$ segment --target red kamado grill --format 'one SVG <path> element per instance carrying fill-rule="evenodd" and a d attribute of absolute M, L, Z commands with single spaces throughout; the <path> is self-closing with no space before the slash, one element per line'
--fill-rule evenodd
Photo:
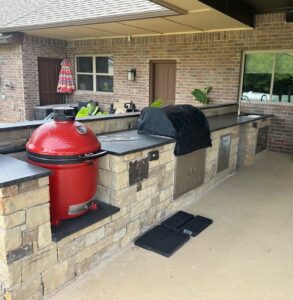
<path fill-rule="evenodd" d="M 98 158 L 106 154 L 106 151 L 101 151 L 101 145 L 93 131 L 75 120 L 74 108 L 68 107 L 59 107 L 54 110 L 54 121 L 46 123 L 36 129 L 26 145 L 27 155 L 29 161 L 33 164 L 53 170 L 49 179 L 50 185 L 50 202 L 51 224 L 58 225 L 61 220 L 73 218 L 84 214 L 92 209 L 97 209 L 95 197 L 96 189 L 98 178 Z"/>

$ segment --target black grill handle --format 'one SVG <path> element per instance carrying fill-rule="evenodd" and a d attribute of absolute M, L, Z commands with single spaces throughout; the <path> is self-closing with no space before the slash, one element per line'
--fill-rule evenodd
<path fill-rule="evenodd" d="M 81 162 L 94 159 L 104 156 L 107 154 L 107 151 L 99 151 L 101 152 L 88 154 L 78 157 L 78 161 L 79 159 L 80 161 Z"/>
<path fill-rule="evenodd" d="M 84 155 L 78 156 L 67 157 L 65 156 L 50 156 L 33 153 L 27 151 L 27 156 L 30 160 L 41 163 L 46 164 L 72 164 L 84 162 L 92 160 L 103 156 L 107 154 L 107 151 L 100 151 L 96 153 L 92 153 Z"/>

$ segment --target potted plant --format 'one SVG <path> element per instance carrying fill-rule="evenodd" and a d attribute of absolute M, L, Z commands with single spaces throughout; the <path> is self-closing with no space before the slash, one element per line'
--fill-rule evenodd
<path fill-rule="evenodd" d="M 163 106 L 163 100 L 159 99 L 154 101 L 153 101 L 150 106 L 151 107 L 155 107 L 159 108 Z"/>
<path fill-rule="evenodd" d="M 208 104 L 210 99 L 209 99 L 208 95 L 212 89 L 212 87 L 210 86 L 208 87 L 207 87 L 199 89 L 195 88 L 191 93 L 195 98 L 196 101 L 204 105 Z"/>

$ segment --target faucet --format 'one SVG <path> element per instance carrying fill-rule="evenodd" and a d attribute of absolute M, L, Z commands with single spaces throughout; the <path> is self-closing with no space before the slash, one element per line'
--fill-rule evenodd
<path fill-rule="evenodd" d="M 241 100 L 247 100 L 247 101 L 250 105 L 250 100 L 248 96 L 241 96 L 241 97 L 238 103 L 238 110 L 237 115 L 240 116 L 240 110 L 241 104 Z"/>

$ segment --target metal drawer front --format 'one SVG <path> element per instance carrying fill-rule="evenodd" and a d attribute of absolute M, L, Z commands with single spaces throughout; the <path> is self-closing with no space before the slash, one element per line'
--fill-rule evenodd
<path fill-rule="evenodd" d="M 206 150 L 207 149 L 200 149 L 189 154 L 181 156 L 175 158 L 175 176 L 174 195 L 174 199 L 203 184 L 204 183 L 205 175 Z"/>
<path fill-rule="evenodd" d="M 255 153 L 256 154 L 267 149 L 268 140 L 269 132 L 269 126 L 264 126 L 266 127 L 259 128 L 258 130 L 256 146 Z"/>
<path fill-rule="evenodd" d="M 218 158 L 217 173 L 218 173 L 228 168 L 229 166 L 230 153 L 231 139 L 232 138 L 231 134 L 226 134 L 228 135 L 222 135 L 220 138 L 220 143 L 219 147 Z"/>

